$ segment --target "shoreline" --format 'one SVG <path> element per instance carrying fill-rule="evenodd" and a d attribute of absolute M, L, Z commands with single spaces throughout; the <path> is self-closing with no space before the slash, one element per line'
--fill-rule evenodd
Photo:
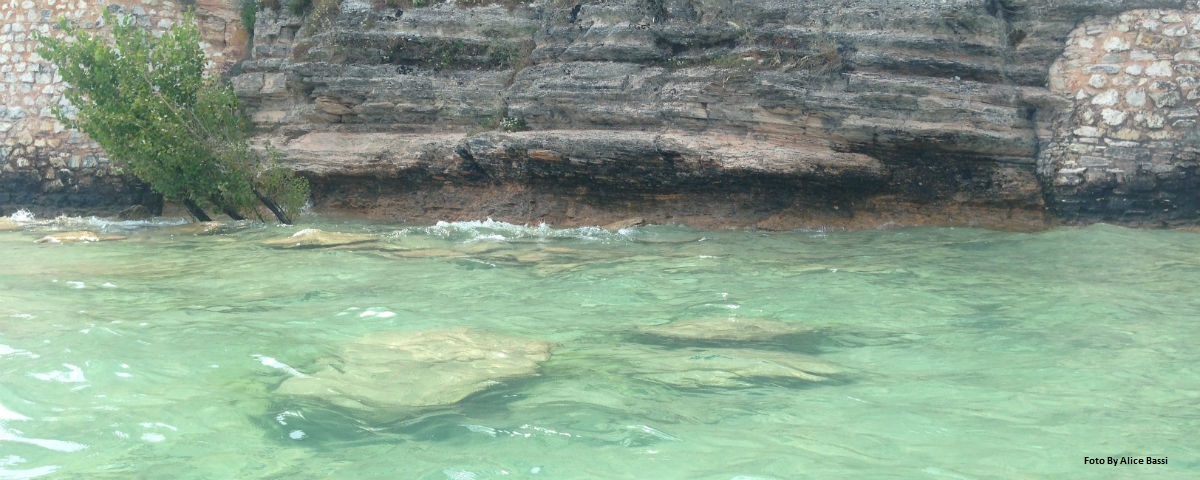
<path fill-rule="evenodd" d="M 677 194 L 627 198 L 620 201 L 557 195 L 517 188 L 495 187 L 501 191 L 483 192 L 478 187 L 436 191 L 410 192 L 406 195 L 389 195 L 367 199 L 360 197 L 327 197 L 316 200 L 306 214 L 328 219 L 409 224 L 433 224 L 439 221 L 472 221 L 488 219 L 520 225 L 546 224 L 558 228 L 597 226 L 612 230 L 639 225 L 680 225 L 698 229 L 783 231 L 798 230 L 831 231 L 883 230 L 912 227 L 965 227 L 1018 232 L 1038 232 L 1061 226 L 1087 224 L 1082 222 L 1065 222 L 1041 210 L 1015 207 L 955 204 L 921 204 L 880 199 L 831 205 L 800 202 L 775 202 L 772 206 L 759 195 L 715 195 Z M 150 218 L 179 218 L 194 221 L 180 204 L 166 203 L 157 215 L 144 214 L 125 218 L 122 213 L 129 207 L 103 206 L 84 208 L 0 205 L 0 218 L 25 210 L 40 219 L 77 216 L 122 220 L 136 220 Z M 1137 228 L 1163 227 L 1159 225 L 1123 225 Z M 229 220 L 223 216 L 213 217 L 219 221 Z M 297 225 L 304 225 L 303 215 Z"/>

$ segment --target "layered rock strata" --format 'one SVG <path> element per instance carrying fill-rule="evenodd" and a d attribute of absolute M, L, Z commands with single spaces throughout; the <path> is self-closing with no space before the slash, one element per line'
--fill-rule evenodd
<path fill-rule="evenodd" d="M 877 226 L 886 222 L 996 225 L 1020 228 L 1044 224 L 1047 204 L 1075 219 L 1061 193 L 1039 180 L 1037 164 L 1061 165 L 1064 150 L 1044 151 L 1064 124 L 1061 112 L 1070 111 L 1074 100 L 1054 85 L 1092 65 L 1052 65 L 1081 21 L 1085 32 L 1136 7 L 1190 7 L 1179 1 L 1088 2 L 954 1 L 772 1 L 627 0 L 600 2 L 535 2 L 531 5 L 472 7 L 441 4 L 422 8 L 384 7 L 360 1 L 342 1 L 339 11 L 301 17 L 282 11 L 260 16 L 253 58 L 234 82 L 266 132 L 262 139 L 284 150 L 295 166 L 314 180 L 319 206 L 414 220 L 494 217 L 559 224 L 599 223 L 638 213 L 650 221 L 782 228 L 824 225 Z M 1122 213 L 1154 221 L 1159 214 Z"/>
<path fill-rule="evenodd" d="M 520 222 L 597 225 L 637 215 L 649 222 L 778 228 L 809 226 L 875 227 L 887 224 L 973 224 L 1019 228 L 1043 226 L 1057 219 L 1157 224 L 1196 221 L 1195 149 L 1187 133 L 1194 100 L 1190 98 L 1198 5 L 1191 0 L 943 0 L 582 0 L 418 2 L 394 0 L 315 0 L 300 14 L 285 0 L 258 12 L 249 58 L 229 73 L 261 132 L 257 140 L 281 149 L 288 164 L 313 180 L 316 207 L 411 221 L 491 217 Z"/>

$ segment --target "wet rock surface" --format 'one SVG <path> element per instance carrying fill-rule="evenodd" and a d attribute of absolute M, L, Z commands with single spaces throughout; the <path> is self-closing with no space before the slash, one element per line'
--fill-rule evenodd
<path fill-rule="evenodd" d="M 172 235 L 187 235 L 194 236 L 215 234 L 229 230 L 229 226 L 220 222 L 194 222 L 163 228 L 162 232 Z"/>

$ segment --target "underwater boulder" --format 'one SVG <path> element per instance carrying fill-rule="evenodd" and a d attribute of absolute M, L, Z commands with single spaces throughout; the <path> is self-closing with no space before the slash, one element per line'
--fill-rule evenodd
<path fill-rule="evenodd" d="M 220 222 L 211 221 L 205 222 L 193 222 L 176 225 L 164 228 L 162 231 L 170 235 L 195 236 L 217 234 L 225 231 L 225 225 Z"/>
<path fill-rule="evenodd" d="M 616 232 L 624 229 L 642 226 L 646 225 L 647 223 L 645 219 L 641 217 L 632 217 L 607 224 L 601 227 L 602 228 L 610 232 Z"/>
<path fill-rule="evenodd" d="M 670 349 L 642 346 L 637 346 L 621 352 L 614 352 L 632 365 L 635 377 L 677 387 L 743 387 L 755 385 L 754 379 L 776 379 L 818 382 L 828 380 L 830 375 L 838 374 L 841 370 L 834 365 L 810 356 L 788 352 L 732 348 L 694 348 Z"/>
<path fill-rule="evenodd" d="M 422 408 L 450 405 L 508 379 L 538 375 L 538 364 L 550 358 L 551 343 L 464 329 L 446 330 L 388 331 L 373 333 L 343 345 L 336 357 L 311 375 L 297 375 L 287 379 L 276 390 L 276 394 L 310 399 L 371 415 L 386 416 Z"/>
<path fill-rule="evenodd" d="M 36 243 L 52 243 L 56 244 L 67 243 L 95 242 L 104 241 L 122 240 L 126 238 L 124 235 L 110 234 L 99 234 L 88 231 L 71 231 L 65 232 L 51 233 L 37 240 Z"/>
<path fill-rule="evenodd" d="M 811 329 L 793 324 L 769 320 L 742 318 L 712 318 L 706 319 L 685 320 L 656 325 L 638 327 L 636 331 L 641 334 L 678 340 L 713 341 L 767 341 L 786 336 L 810 333 Z"/>
<path fill-rule="evenodd" d="M 277 248 L 326 248 L 377 242 L 377 238 L 370 235 L 341 233 L 337 232 L 327 232 L 317 229 L 303 229 L 285 238 L 266 240 L 262 244 Z"/>

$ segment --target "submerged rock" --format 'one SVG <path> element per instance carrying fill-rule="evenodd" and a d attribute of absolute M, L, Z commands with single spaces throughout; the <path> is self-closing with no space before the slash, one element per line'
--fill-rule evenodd
<path fill-rule="evenodd" d="M 714 318 L 711 319 L 686 320 L 657 325 L 637 327 L 637 332 L 649 335 L 681 340 L 720 341 L 765 341 L 784 336 L 808 333 L 810 329 L 792 324 L 769 320 L 738 318 Z"/>
<path fill-rule="evenodd" d="M 343 246 L 376 242 L 377 238 L 370 235 L 341 233 L 337 232 L 327 232 L 317 229 L 303 229 L 286 238 L 266 240 L 262 244 L 278 248 L 319 248 Z"/>
<path fill-rule="evenodd" d="M 634 217 L 610 223 L 601 227 L 604 229 L 611 232 L 616 232 L 623 229 L 646 225 L 646 220 L 642 217 Z"/>
<path fill-rule="evenodd" d="M 37 240 L 36 243 L 69 243 L 92 242 L 122 240 L 126 238 L 124 235 L 110 234 L 99 234 L 88 231 L 71 231 L 69 232 L 61 232 L 49 234 Z"/>
<path fill-rule="evenodd" d="M 163 232 L 173 235 L 209 235 L 221 232 L 225 229 L 225 225 L 219 222 L 210 221 L 208 222 L 195 222 L 182 224 L 165 228 Z"/>
<path fill-rule="evenodd" d="M 377 332 L 343 345 L 335 361 L 330 362 L 313 374 L 289 378 L 278 387 L 277 394 L 315 399 L 335 406 L 364 412 L 385 414 L 427 407 L 450 405 L 507 379 L 537 375 L 538 364 L 550 359 L 551 343 L 463 329 L 449 330 L 397 331 Z"/>
<path fill-rule="evenodd" d="M 826 381 L 829 375 L 837 374 L 840 370 L 834 365 L 810 356 L 786 352 L 728 348 L 698 348 L 668 349 L 643 346 L 630 346 L 627 351 L 623 348 L 619 355 L 631 364 L 635 377 L 679 387 L 741 387 L 754 385 L 754 378 L 790 379 L 815 382 Z"/>

